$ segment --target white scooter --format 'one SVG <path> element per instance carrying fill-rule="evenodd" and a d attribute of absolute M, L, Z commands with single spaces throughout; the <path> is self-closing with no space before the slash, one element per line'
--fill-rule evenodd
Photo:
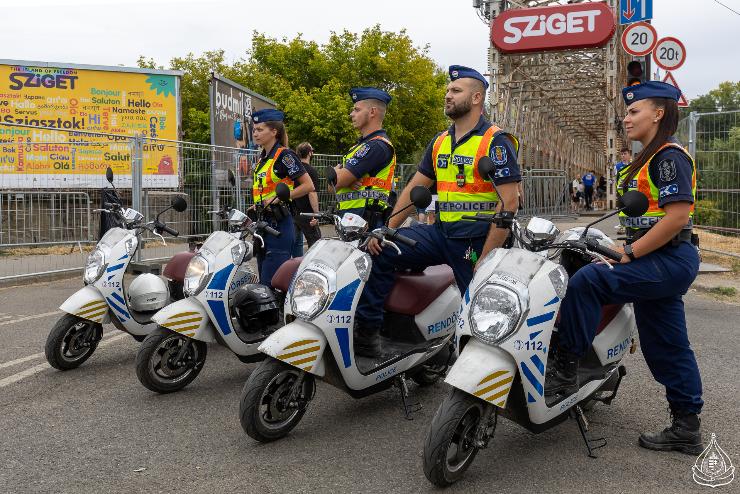
<path fill-rule="evenodd" d="M 184 286 L 185 299 L 176 302 L 159 311 L 152 319 L 158 326 L 146 339 L 140 348 L 136 360 L 136 372 L 140 381 L 147 389 L 160 393 L 168 393 L 182 389 L 196 378 L 205 363 L 207 352 L 207 343 L 216 342 L 228 348 L 243 362 L 253 362 L 264 359 L 264 355 L 258 352 L 258 346 L 282 321 L 281 307 L 282 293 L 258 282 L 256 274 L 247 263 L 253 256 L 252 244 L 243 240 L 247 234 L 264 245 L 262 234 L 280 235 L 279 231 L 272 228 L 258 215 L 258 221 L 248 222 L 247 214 L 232 208 L 228 213 L 229 232 L 217 231 L 211 234 L 187 267 Z M 281 200 L 289 201 L 290 191 L 285 184 L 277 184 L 276 193 Z"/>
<path fill-rule="evenodd" d="M 142 274 L 132 281 L 127 289 L 124 284 L 124 274 L 139 247 L 142 233 L 148 230 L 165 241 L 159 232 L 165 232 L 178 237 L 178 232 L 168 227 L 159 219 L 162 213 L 170 209 L 180 212 L 186 211 L 187 204 L 181 196 L 174 196 L 170 206 L 158 214 L 154 221 L 142 224 L 143 215 L 137 211 L 112 203 L 105 205 L 107 209 L 95 210 L 116 216 L 124 226 L 109 229 L 88 256 L 83 278 L 85 286 L 67 299 L 59 308 L 65 313 L 52 328 L 45 343 L 45 356 L 51 366 L 60 370 L 69 370 L 78 367 L 94 353 L 102 336 L 102 324 L 112 322 L 116 328 L 128 333 L 140 342 L 155 327 L 150 318 L 159 309 L 177 297 L 177 287 L 183 282 L 186 264 L 194 254 L 188 252 L 176 254 L 168 264 L 163 274 L 168 280 L 170 288 L 161 278 L 153 274 Z M 106 169 L 106 178 L 113 186 L 113 173 L 110 167 Z"/>
<path fill-rule="evenodd" d="M 381 334 L 385 356 L 376 360 L 355 355 L 353 348 L 354 315 L 358 301 L 371 272 L 372 257 L 362 249 L 372 237 L 397 250 L 396 241 L 413 247 L 417 243 L 386 226 L 369 232 L 365 220 L 355 214 L 346 214 L 341 218 L 332 214 L 303 214 L 333 221 L 340 239 L 323 239 L 314 244 L 303 259 L 291 284 L 285 303 L 286 325 L 269 336 L 258 349 L 268 356 L 250 375 L 242 391 L 239 412 L 242 427 L 250 437 L 262 442 L 269 442 L 283 437 L 299 423 L 315 393 L 315 378 L 319 378 L 358 399 L 398 384 L 407 416 L 416 404 L 410 404 L 405 377 L 410 377 L 420 385 L 431 385 L 443 375 L 454 350 L 451 341 L 460 307 L 460 293 L 449 267 L 435 266 L 423 272 L 400 274 L 385 304 L 385 322 Z M 432 198 L 427 188 L 417 187 L 411 194 L 413 205 L 426 208 Z"/>
<path fill-rule="evenodd" d="M 496 249 L 483 258 L 465 295 L 457 333 L 459 356 L 445 379 L 454 388 L 439 407 L 431 423 L 424 446 L 424 473 L 434 485 L 447 486 L 460 479 L 480 449 L 487 446 L 494 433 L 499 415 L 508 419 L 535 433 L 543 432 L 571 417 L 576 419 L 590 457 L 594 450 L 607 444 L 604 439 L 590 440 L 587 435 L 588 426 L 583 413 L 583 407 L 596 401 L 610 404 L 626 371 L 620 362 L 627 352 L 635 349 L 634 333 L 636 328 L 631 304 L 603 307 L 601 322 L 589 353 L 579 364 L 579 391 L 571 396 L 556 396 L 546 399 L 544 392 L 545 373 L 548 365 L 553 365 L 551 351 L 556 332 L 560 304 L 565 294 L 569 277 L 579 268 L 594 260 L 621 259 L 621 255 L 608 248 L 615 243 L 598 230 L 588 230 L 591 225 L 617 213 L 606 215 L 587 227 L 568 230 L 561 236 L 551 221 L 534 217 L 522 231 L 512 215 L 468 218 L 497 223 L 500 228 L 510 228 L 519 246 L 508 250 Z M 639 192 L 629 192 L 623 196 L 624 211 L 631 216 L 640 216 L 647 208 L 647 198 Z M 481 159 L 480 176 L 489 176 L 491 166 Z"/>

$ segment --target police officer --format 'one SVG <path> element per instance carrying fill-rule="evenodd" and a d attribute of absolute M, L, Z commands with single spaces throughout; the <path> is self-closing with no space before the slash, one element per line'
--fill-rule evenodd
<path fill-rule="evenodd" d="M 480 73 L 467 67 L 454 65 L 449 68 L 450 79 L 445 96 L 445 114 L 454 122 L 447 130 L 437 135 L 429 144 L 416 173 L 398 199 L 394 212 L 404 209 L 411 203 L 409 190 L 418 185 L 430 187 L 437 183 L 437 221 L 432 225 L 420 224 L 401 229 L 400 233 L 419 242 L 414 248 L 399 244 L 401 255 L 391 248 L 382 249 L 376 241 L 371 240 L 367 248 L 375 257 L 370 278 L 365 287 L 356 311 L 355 350 L 360 356 L 375 357 L 381 353 L 379 334 L 382 325 L 384 300 L 392 287 L 395 269 L 421 270 L 432 265 L 447 264 L 453 269 L 458 286 L 463 293 L 471 280 L 476 262 L 492 249 L 502 246 L 509 232 L 486 222 L 467 221 L 463 216 L 479 213 L 492 214 L 501 209 L 502 198 L 506 209 L 514 213 L 517 209 L 518 183 L 521 179 L 517 160 L 518 142 L 516 138 L 488 122 L 482 115 L 488 83 Z M 491 183 L 480 177 L 477 171 L 478 160 L 484 156 L 490 156 L 496 165 L 495 180 L 501 199 L 495 192 Z M 391 219 L 389 226 L 396 229 L 412 212 L 412 207 Z"/>
<path fill-rule="evenodd" d="M 701 380 L 696 360 L 688 339 L 682 296 L 698 274 L 699 261 L 696 238 L 691 231 L 696 193 L 696 169 L 692 158 L 673 137 L 677 127 L 679 90 L 663 82 L 651 81 L 623 89 L 624 102 L 628 106 L 624 124 L 628 138 L 643 143 L 643 149 L 628 166 L 622 169 L 616 183 L 619 196 L 628 190 L 639 190 L 649 198 L 649 208 L 643 217 L 635 218 L 621 217 L 628 234 L 627 244 L 617 250 L 624 255 L 612 271 L 604 264 L 590 264 L 579 270 L 570 281 L 560 312 L 559 342 L 554 365 L 546 374 L 545 395 L 570 394 L 578 389 L 577 371 L 579 358 L 583 357 L 591 345 L 599 322 L 601 305 L 633 303 L 642 351 L 654 378 L 664 386 L 672 417 L 672 424 L 661 432 L 641 434 L 639 444 L 643 447 L 656 450 L 675 450 L 695 455 L 702 451 L 699 414 L 703 405 Z"/>
<path fill-rule="evenodd" d="M 262 148 L 260 158 L 253 171 L 253 199 L 257 207 L 263 208 L 265 220 L 282 234 L 278 237 L 267 234 L 263 236 L 266 244 L 257 251 L 258 269 L 261 283 L 269 286 L 273 275 L 280 265 L 291 257 L 291 248 L 294 241 L 294 225 L 289 207 L 278 200 L 276 194 L 276 185 L 281 182 L 286 183 L 291 189 L 290 195 L 291 199 L 303 197 L 314 190 L 314 185 L 310 177 L 306 172 L 298 156 L 288 148 L 288 138 L 284 123 L 284 112 L 273 109 L 265 109 L 253 113 L 252 118 L 254 123 L 253 136 L 254 142 Z"/>
<path fill-rule="evenodd" d="M 392 144 L 382 125 L 391 97 L 388 93 L 380 89 L 368 87 L 357 87 L 351 89 L 349 94 L 353 102 L 353 108 L 350 114 L 353 127 L 359 131 L 361 136 L 356 143 L 343 158 L 342 163 L 336 167 L 337 175 L 336 193 L 341 215 L 349 212 L 363 216 L 373 229 L 383 223 L 383 216 L 388 208 L 396 162 L 396 155 Z"/>

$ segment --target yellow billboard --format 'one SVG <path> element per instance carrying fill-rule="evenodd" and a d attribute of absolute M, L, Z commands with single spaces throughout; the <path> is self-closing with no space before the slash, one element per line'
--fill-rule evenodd
<path fill-rule="evenodd" d="M 0 60 L 0 188 L 82 188 L 103 186 L 106 167 L 110 166 L 115 173 L 117 186 L 131 186 L 131 162 L 138 151 L 142 158 L 144 187 L 174 187 L 178 185 L 179 163 L 176 146 L 166 140 L 178 140 L 179 114 L 179 72 L 124 68 L 9 61 Z M 145 136 L 140 149 L 135 147 L 134 136 Z"/>

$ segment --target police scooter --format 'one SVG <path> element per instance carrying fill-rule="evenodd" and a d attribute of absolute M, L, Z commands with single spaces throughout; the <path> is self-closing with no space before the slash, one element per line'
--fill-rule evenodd
<path fill-rule="evenodd" d="M 141 341 L 154 327 L 150 318 L 158 310 L 178 297 L 177 287 L 182 285 L 187 263 L 194 254 L 186 252 L 174 255 L 162 274 L 168 279 L 169 286 L 158 276 L 149 273 L 140 275 L 133 280 L 127 289 L 124 284 L 124 275 L 140 244 L 142 234 L 148 230 L 164 241 L 160 231 L 176 237 L 180 234 L 160 220 L 161 214 L 170 209 L 180 212 L 186 211 L 187 204 L 181 196 L 174 196 L 170 206 L 160 212 L 152 222 L 142 224 L 143 214 L 130 208 L 122 208 L 118 203 L 105 203 L 106 209 L 94 210 L 114 215 L 124 227 L 115 227 L 107 231 L 87 258 L 83 279 L 85 286 L 67 299 L 59 308 L 65 313 L 52 328 L 45 343 L 45 356 L 51 366 L 60 370 L 74 369 L 87 360 L 95 351 L 102 336 L 102 324 L 112 322 L 116 328 L 131 334 L 137 341 Z M 113 186 L 113 173 L 110 167 L 106 169 L 106 179 Z"/>
<path fill-rule="evenodd" d="M 544 385 L 547 366 L 554 365 L 550 350 L 556 337 L 559 307 L 566 292 L 569 276 L 591 261 L 621 260 L 621 256 L 610 248 L 615 243 L 602 233 L 588 227 L 619 212 L 615 210 L 585 227 L 568 230 L 561 235 L 549 220 L 533 217 L 524 231 L 511 214 L 498 214 L 494 217 L 480 215 L 466 218 L 497 223 L 498 228 L 510 228 L 518 244 L 512 249 L 496 249 L 483 258 L 465 295 L 457 332 L 459 356 L 444 380 L 454 388 L 440 405 L 430 425 L 424 445 L 424 474 L 434 485 L 447 486 L 460 479 L 481 448 L 485 448 L 494 434 L 499 416 L 506 418 L 534 433 L 544 432 L 572 416 L 576 421 L 591 457 L 594 450 L 607 444 L 604 439 L 590 439 L 587 435 L 588 426 L 582 408 L 597 401 L 609 404 L 614 398 L 627 369 L 620 362 L 627 352 L 635 351 L 635 321 L 631 304 L 603 307 L 601 322 L 589 353 L 579 364 L 579 389 L 574 395 L 545 398 Z M 633 190 L 624 195 L 622 211 L 631 216 L 641 216 L 647 209 L 647 197 Z M 490 176 L 492 164 L 482 159 L 479 168 L 480 176 Z"/>
<path fill-rule="evenodd" d="M 140 381 L 147 389 L 160 393 L 168 393 L 182 389 L 196 378 L 205 363 L 207 352 L 207 343 L 216 342 L 228 348 L 243 362 L 253 362 L 263 359 L 264 355 L 258 352 L 258 346 L 281 322 L 281 293 L 257 282 L 257 276 L 247 262 L 253 257 L 253 246 L 243 238 L 250 234 L 255 241 L 264 244 L 262 234 L 279 236 L 280 232 L 272 228 L 263 220 L 258 206 L 258 220 L 250 223 L 246 214 L 234 208 L 228 211 L 229 232 L 217 231 L 211 234 L 187 267 L 184 285 L 185 299 L 174 303 L 159 311 L 152 319 L 159 326 L 148 336 L 140 348 L 136 358 L 136 373 Z M 290 189 L 282 182 L 275 190 L 280 201 L 289 201 Z"/>
<path fill-rule="evenodd" d="M 420 385 L 431 385 L 443 375 L 453 351 L 451 340 L 460 307 L 460 295 L 451 269 L 446 266 L 433 266 L 422 273 L 405 273 L 398 276 L 385 304 L 385 322 L 381 334 L 385 356 L 376 360 L 355 355 L 353 348 L 354 315 L 358 301 L 371 272 L 372 257 L 362 249 L 372 237 L 383 245 L 399 250 L 396 241 L 412 247 L 417 243 L 386 226 L 369 231 L 365 219 L 349 212 L 342 217 L 324 213 L 302 213 L 306 216 L 326 219 L 334 223 L 339 239 L 319 239 L 304 257 L 290 285 L 285 303 L 286 325 L 273 333 L 260 345 L 259 350 L 268 356 L 250 375 L 242 390 L 239 410 L 242 427 L 249 436 L 261 442 L 277 440 L 290 432 L 300 421 L 314 395 L 316 378 L 321 379 L 357 398 L 374 394 L 395 384 L 399 386 L 407 418 L 414 404 L 410 404 L 406 376 L 410 377 Z M 432 198 L 429 189 L 418 187 L 411 192 L 412 206 L 426 207 Z M 328 172 L 330 182 L 337 179 L 331 168 Z"/>

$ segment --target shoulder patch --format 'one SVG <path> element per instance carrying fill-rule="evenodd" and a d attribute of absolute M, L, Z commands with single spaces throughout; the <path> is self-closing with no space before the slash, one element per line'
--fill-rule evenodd
<path fill-rule="evenodd" d="M 506 163 L 508 158 L 507 151 L 505 147 L 500 145 L 496 145 L 491 149 L 490 156 L 493 161 L 495 165 L 502 165 Z"/>
<path fill-rule="evenodd" d="M 298 166 L 296 161 L 292 155 L 288 154 L 286 154 L 282 159 L 282 163 L 287 167 L 289 174 L 293 174 L 294 173 L 298 170 Z"/>
<path fill-rule="evenodd" d="M 366 142 L 355 154 L 354 156 L 358 158 L 362 158 L 367 155 L 370 149 L 370 145 Z"/>
<path fill-rule="evenodd" d="M 659 163 L 658 168 L 659 173 L 659 177 L 662 182 L 666 182 L 671 181 L 675 179 L 677 174 L 676 169 L 675 162 L 669 159 L 665 159 Z"/>

